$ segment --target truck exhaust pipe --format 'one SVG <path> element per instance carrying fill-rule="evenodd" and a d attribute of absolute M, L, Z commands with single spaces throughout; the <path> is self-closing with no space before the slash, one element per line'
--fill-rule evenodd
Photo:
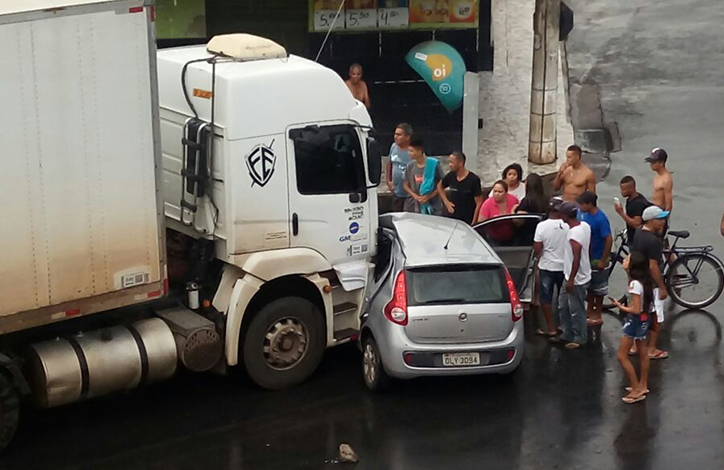
<path fill-rule="evenodd" d="M 31 385 L 33 400 L 40 408 L 49 408 L 111 393 L 117 391 L 133 389 L 143 384 L 161 381 L 173 376 L 177 367 L 177 351 L 175 338 L 167 324 L 161 319 L 153 318 L 140 321 L 128 326 L 115 326 L 66 338 L 60 338 L 31 345 L 26 363 L 26 375 Z"/>

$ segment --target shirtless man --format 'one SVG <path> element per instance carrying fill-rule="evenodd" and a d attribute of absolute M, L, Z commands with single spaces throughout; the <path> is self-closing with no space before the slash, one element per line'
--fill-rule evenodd
<path fill-rule="evenodd" d="M 562 164 L 554 180 L 554 189 L 557 191 L 563 188 L 562 197 L 564 201 L 573 202 L 585 191 L 596 192 L 596 185 L 595 176 L 592 170 L 591 170 L 581 162 L 582 152 L 581 148 L 576 145 L 572 145 L 567 149 L 566 158 L 566 162 Z"/>
<path fill-rule="evenodd" d="M 651 202 L 665 211 L 671 212 L 673 205 L 673 181 L 671 173 L 666 167 L 666 163 L 668 156 L 665 150 L 656 147 L 645 160 L 649 163 L 651 168 L 656 174 L 653 180 L 653 192 Z"/>
<path fill-rule="evenodd" d="M 355 99 L 363 103 L 368 110 L 371 105 L 368 89 L 366 84 L 362 78 L 363 73 L 362 66 L 355 63 L 350 66 L 349 73 L 349 79 L 345 82 L 350 91 Z"/>
<path fill-rule="evenodd" d="M 673 179 L 671 173 L 666 167 L 666 163 L 668 156 L 665 150 L 660 148 L 655 148 L 645 160 L 656 174 L 653 180 L 653 192 L 651 201 L 654 205 L 659 207 L 667 213 L 664 226 L 659 236 L 663 238 L 664 243 L 664 247 L 668 247 L 668 240 L 665 236 L 668 230 L 670 214 L 673 207 Z M 665 289 L 660 289 L 660 300 L 666 299 L 667 294 Z M 670 261 L 674 259 L 672 254 Z"/>

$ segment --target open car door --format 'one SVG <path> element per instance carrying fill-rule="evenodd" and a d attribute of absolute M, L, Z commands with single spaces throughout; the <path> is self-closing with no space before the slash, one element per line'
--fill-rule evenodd
<path fill-rule="evenodd" d="M 497 254 L 506 266 L 515 284 L 522 302 L 529 303 L 532 297 L 534 258 L 533 239 L 538 222 L 542 220 L 543 216 L 535 214 L 515 214 L 492 218 L 478 224 L 473 227 L 486 241 Z"/>

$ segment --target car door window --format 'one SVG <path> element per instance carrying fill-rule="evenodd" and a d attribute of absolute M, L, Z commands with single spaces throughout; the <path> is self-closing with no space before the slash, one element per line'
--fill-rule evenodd
<path fill-rule="evenodd" d="M 297 188 L 300 194 L 305 195 L 330 194 L 338 194 L 358 192 L 364 188 L 364 167 L 362 151 L 358 136 L 354 127 L 350 125 L 336 125 L 332 126 L 309 126 L 302 129 L 293 129 L 290 133 L 294 146 Z"/>
<path fill-rule="evenodd" d="M 488 243 L 491 247 L 520 246 L 532 246 L 535 229 L 542 216 L 531 214 L 524 215 L 513 215 L 497 217 L 487 220 L 473 227 Z"/>
<path fill-rule="evenodd" d="M 534 257 L 533 250 L 533 237 L 537 223 L 541 220 L 542 216 L 531 214 L 511 215 L 498 217 L 487 220 L 473 227 L 488 243 L 498 255 L 506 266 L 517 287 L 519 294 L 527 287 Z"/>
<path fill-rule="evenodd" d="M 377 253 L 375 257 L 375 265 L 373 279 L 375 283 L 379 282 L 380 280 L 390 268 L 391 262 L 393 241 L 392 238 L 380 231 L 380 235 L 378 239 Z"/>

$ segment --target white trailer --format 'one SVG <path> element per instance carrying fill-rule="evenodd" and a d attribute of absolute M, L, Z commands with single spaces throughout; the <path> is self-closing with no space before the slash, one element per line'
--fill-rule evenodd
<path fill-rule="evenodd" d="M 163 218 L 159 194 L 159 157 L 154 30 L 142 1 L 89 3 L 85 6 L 22 11 L 24 3 L 0 17 L 0 41 L 5 46 L 1 58 L 3 104 L 0 110 L 2 169 L 0 173 L 0 196 L 5 202 L 4 223 L 0 225 L 0 299 L 0 334 L 42 325 L 52 321 L 143 301 L 162 294 L 165 276 Z"/>
<path fill-rule="evenodd" d="M 371 118 L 334 72 L 304 58 L 289 56 L 280 45 L 248 35 L 216 36 L 208 45 L 156 51 L 151 0 L 34 0 L 0 5 L 0 32 L 3 105 L 0 109 L 0 195 L 6 207 L 0 235 L 0 450 L 9 443 L 18 421 L 21 397 L 41 407 L 58 406 L 172 377 L 180 364 L 192 371 L 223 371 L 240 364 L 258 385 L 275 390 L 304 381 L 316 369 L 325 348 L 356 339 L 377 229 L 377 187 L 380 177 L 380 152 L 371 136 Z"/>

